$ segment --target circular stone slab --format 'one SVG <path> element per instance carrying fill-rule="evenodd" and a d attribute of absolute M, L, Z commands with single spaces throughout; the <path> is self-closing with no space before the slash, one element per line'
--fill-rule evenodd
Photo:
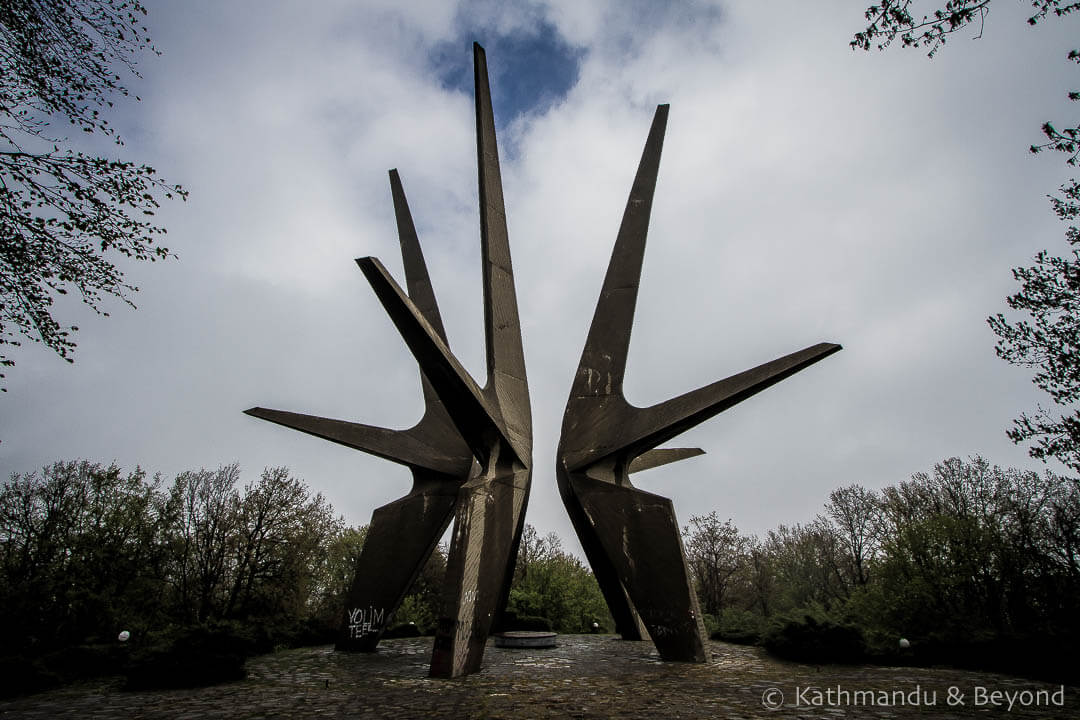
<path fill-rule="evenodd" d="M 509 631 L 495 634 L 495 646 L 502 648 L 542 648 L 555 647 L 557 634 L 553 632 L 527 631 Z"/>

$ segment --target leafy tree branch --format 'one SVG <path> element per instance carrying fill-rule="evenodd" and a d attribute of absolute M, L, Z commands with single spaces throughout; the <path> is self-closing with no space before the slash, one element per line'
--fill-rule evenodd
<path fill-rule="evenodd" d="M 175 256 L 159 242 L 166 231 L 153 220 L 160 199 L 187 198 L 187 190 L 167 182 L 151 166 L 120 159 L 92 156 L 70 147 L 67 140 L 52 133 L 57 122 L 88 134 L 103 134 L 123 146 L 123 140 L 102 113 L 113 107 L 113 97 L 129 95 L 119 72 L 136 75 L 135 58 L 142 49 L 157 53 L 142 22 L 147 10 L 140 3 L 116 0 L 0 0 L 0 345 L 20 346 L 22 338 L 45 344 L 71 363 L 76 326 L 64 326 L 51 314 L 55 298 L 73 291 L 98 314 L 109 315 L 101 309 L 105 300 L 112 297 L 134 307 L 131 297 L 139 289 L 126 281 L 113 260 L 119 256 L 138 261 L 154 261 Z M 0 365 L 11 366 L 14 361 L 0 352 Z"/>

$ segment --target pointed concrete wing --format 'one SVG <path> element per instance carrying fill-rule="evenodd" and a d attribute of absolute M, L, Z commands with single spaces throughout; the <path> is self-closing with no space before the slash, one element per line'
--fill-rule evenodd
<path fill-rule="evenodd" d="M 653 200 L 669 107 L 661 104 L 656 110 L 627 204 L 564 416 L 562 453 L 569 470 L 596 462 L 610 454 L 627 452 L 630 458 L 647 451 L 842 348 L 838 345 L 823 343 L 792 354 L 646 409 L 630 406 L 623 394 L 623 381 Z"/>
<path fill-rule="evenodd" d="M 429 444 L 409 430 L 395 430 L 303 414 L 260 408 L 245 409 L 245 414 L 272 422 L 410 467 L 417 467 L 449 475 L 462 475 L 468 472 L 471 456 L 448 452 L 444 448 Z"/>
<path fill-rule="evenodd" d="M 646 452 L 636 457 L 630 464 L 628 468 L 628 473 L 632 474 L 657 467 L 705 454 L 705 451 L 700 448 L 658 448 Z"/>
<path fill-rule="evenodd" d="M 506 429 L 500 414 L 442 340 L 405 293 L 376 258 L 368 257 L 356 260 L 388 314 L 445 407 L 450 408 L 450 417 L 480 463 L 485 464 L 490 457 L 492 433 L 513 448 L 512 436 Z"/>
<path fill-rule="evenodd" d="M 408 495 L 374 510 L 346 598 L 346 606 L 337 641 L 337 649 L 369 652 L 375 650 L 394 613 L 421 572 L 452 519 L 458 500 L 459 485 L 440 476 L 414 468 L 414 489 Z"/>
<path fill-rule="evenodd" d="M 566 453 L 565 460 L 569 469 L 576 469 L 596 462 L 613 453 L 626 453 L 632 458 L 670 440 L 689 429 L 842 349 L 839 344 L 821 343 L 647 408 L 636 408 L 624 402 L 579 404 L 578 425 L 596 428 L 591 447 L 583 447 Z"/>
<path fill-rule="evenodd" d="M 639 286 L 649 222 L 668 114 L 669 105 L 659 105 L 656 111 L 628 200 L 572 389 L 567 411 L 590 398 L 615 398 L 623 402 L 623 380 Z"/>
<path fill-rule="evenodd" d="M 398 170 L 393 168 L 389 173 L 397 227 L 405 272 L 408 295 L 420 312 L 428 321 L 440 339 L 447 342 L 442 320 L 410 210 L 406 198 Z"/>
<path fill-rule="evenodd" d="M 688 569 L 683 559 L 684 551 L 671 499 L 634 488 L 616 485 L 577 475 L 572 481 L 575 492 L 595 528 L 606 555 L 612 562 L 620 582 L 626 589 L 662 659 L 701 662 L 706 660 L 702 619 Z"/>

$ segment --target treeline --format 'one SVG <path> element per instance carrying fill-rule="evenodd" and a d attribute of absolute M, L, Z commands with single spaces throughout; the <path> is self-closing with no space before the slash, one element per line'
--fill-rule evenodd
<path fill-rule="evenodd" d="M 741 534 L 731 521 L 721 522 L 716 513 L 691 518 L 684 532 L 684 542 L 701 603 L 717 639 L 762 643 L 775 653 L 795 659 L 829 661 L 942 662 L 1059 677 L 1077 672 L 1056 659 L 1068 656 L 1080 636 L 1080 481 L 1055 475 L 998 468 L 977 457 L 966 463 L 954 457 L 897 485 L 876 492 L 854 484 L 831 493 L 822 513 L 806 524 L 779 527 L 762 537 Z"/>
<path fill-rule="evenodd" d="M 1 692 L 24 692 L 93 673 L 125 672 L 130 686 L 193 684 L 241 676 L 244 656 L 281 647 L 333 641 L 344 612 L 344 598 L 367 528 L 349 528 L 325 499 L 283 468 L 266 469 L 256 481 L 242 485 L 237 465 L 181 473 L 171 481 L 86 462 L 60 462 L 35 473 L 13 475 L 0 489 L 0 631 L 5 639 L 0 662 Z M 683 533 L 688 562 L 710 633 L 717 639 L 760 643 L 780 656 L 813 661 L 944 662 L 1073 679 L 1074 670 L 1056 663 L 1080 637 L 1080 480 L 992 467 L 979 457 L 967 462 L 952 458 L 897 485 L 874 491 L 855 484 L 832 492 L 822 514 L 805 524 L 778 527 L 762 537 L 745 535 L 715 513 L 691 518 Z M 503 627 L 575 633 L 614 630 L 612 621 L 591 571 L 552 534 L 525 526 Z M 439 546 L 391 621 L 389 636 L 432 633 L 442 608 L 447 548 Z M 118 643 L 119 632 L 128 631 L 129 642 Z"/>
<path fill-rule="evenodd" d="M 5 639 L 0 655 L 0 691 L 23 692 L 96 673 L 125 672 L 130 686 L 195 684 L 242 676 L 244 657 L 280 647 L 333 642 L 344 612 L 344 598 L 365 539 L 366 527 L 349 528 L 320 494 L 314 494 L 285 468 L 267 468 L 257 481 L 242 485 L 238 465 L 180 473 L 170 483 L 137 469 L 133 472 L 84 462 L 57 462 L 39 472 L 12 475 L 0 488 L 0 627 Z M 612 626 L 593 574 L 551 534 L 541 537 L 531 525 L 525 528 L 505 620 L 516 627 L 581 633 Z M 442 611 L 446 547 L 437 547 L 394 617 L 388 635 L 431 634 Z M 118 633 L 127 631 L 128 642 L 118 643 Z"/>
<path fill-rule="evenodd" d="M 266 469 L 257 481 L 241 486 L 238 466 L 183 472 L 169 484 L 138 469 L 130 472 L 85 462 L 58 462 L 39 472 L 13 475 L 0 489 L 0 628 L 4 641 L 3 676 L 9 685 L 43 685 L 80 675 L 80 666 L 107 671 L 140 659 L 134 683 L 154 684 L 158 673 L 197 682 L 175 666 L 188 658 L 197 670 L 219 675 L 239 674 L 244 655 L 284 645 L 329 640 L 340 621 L 345 587 L 363 541 L 363 531 L 347 528 L 325 500 L 283 468 Z M 120 649 L 116 640 L 120 631 L 128 631 L 131 643 Z"/>
<path fill-rule="evenodd" d="M 588 566 L 572 554 L 563 550 L 560 538 L 552 531 L 542 537 L 533 525 L 527 523 L 523 530 L 506 610 L 496 630 L 549 630 L 561 633 L 611 632 L 614 624 L 595 578 Z M 393 618 L 385 637 L 434 634 L 437 620 L 443 609 L 442 583 L 446 566 L 446 548 L 441 545 L 436 547 L 429 561 Z"/>

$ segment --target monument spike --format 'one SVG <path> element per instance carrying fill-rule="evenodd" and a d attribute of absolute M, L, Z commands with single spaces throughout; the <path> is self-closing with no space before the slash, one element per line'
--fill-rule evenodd
<path fill-rule="evenodd" d="M 620 227 L 564 415 L 556 467 L 561 496 L 620 632 L 627 639 L 640 639 L 643 624 L 663 659 L 704 662 L 705 657 L 703 624 L 672 504 L 668 498 L 639 490 L 630 483 L 630 473 L 700 453 L 690 449 L 656 450 L 656 446 L 841 349 L 839 345 L 822 343 L 645 409 L 631 406 L 623 394 L 623 380 L 668 109 L 664 104 L 657 108 Z"/>
<path fill-rule="evenodd" d="M 645 147 L 642 154 L 612 253 L 572 391 L 572 398 L 592 396 L 610 396 L 621 400 L 626 361 L 634 317 L 648 229 L 667 120 L 669 105 L 657 106 Z"/>
<path fill-rule="evenodd" d="M 389 174 L 396 221 L 406 280 L 408 296 L 431 325 L 440 339 L 446 344 L 447 338 L 413 220 L 398 170 L 390 169 Z"/>
<path fill-rule="evenodd" d="M 626 404 L 629 412 L 626 422 L 598 426 L 592 448 L 566 454 L 567 468 L 573 469 L 594 463 L 613 453 L 627 453 L 631 457 L 646 452 L 834 353 L 843 348 L 838 344 L 820 343 L 646 408 L 639 408 Z"/>
<path fill-rule="evenodd" d="M 444 327 L 426 264 L 398 170 L 393 168 L 389 173 L 395 216 L 409 297 L 428 321 L 441 340 L 449 346 Z M 421 386 L 425 404 L 425 413 L 419 425 L 441 434 L 448 433 L 452 435 L 457 433 L 450 417 L 425 375 L 420 371 Z"/>
<path fill-rule="evenodd" d="M 531 482 L 532 422 L 513 272 L 510 256 L 496 138 L 485 52 L 479 44 L 473 44 L 484 317 L 487 381 L 482 391 L 501 434 L 490 433 L 488 453 L 461 490 L 446 572 L 448 611 L 439 619 L 430 671 L 432 676 L 452 677 L 477 671 L 481 665 L 487 634 L 507 603 Z"/>
<path fill-rule="evenodd" d="M 488 76 L 485 50 L 477 43 L 473 43 L 479 203 L 487 374 L 485 391 L 497 397 L 496 404 L 502 409 L 507 427 L 514 434 L 516 444 L 522 448 L 519 457 L 528 458 L 531 454 L 531 414 L 517 300 L 510 252 L 495 126 Z"/>

